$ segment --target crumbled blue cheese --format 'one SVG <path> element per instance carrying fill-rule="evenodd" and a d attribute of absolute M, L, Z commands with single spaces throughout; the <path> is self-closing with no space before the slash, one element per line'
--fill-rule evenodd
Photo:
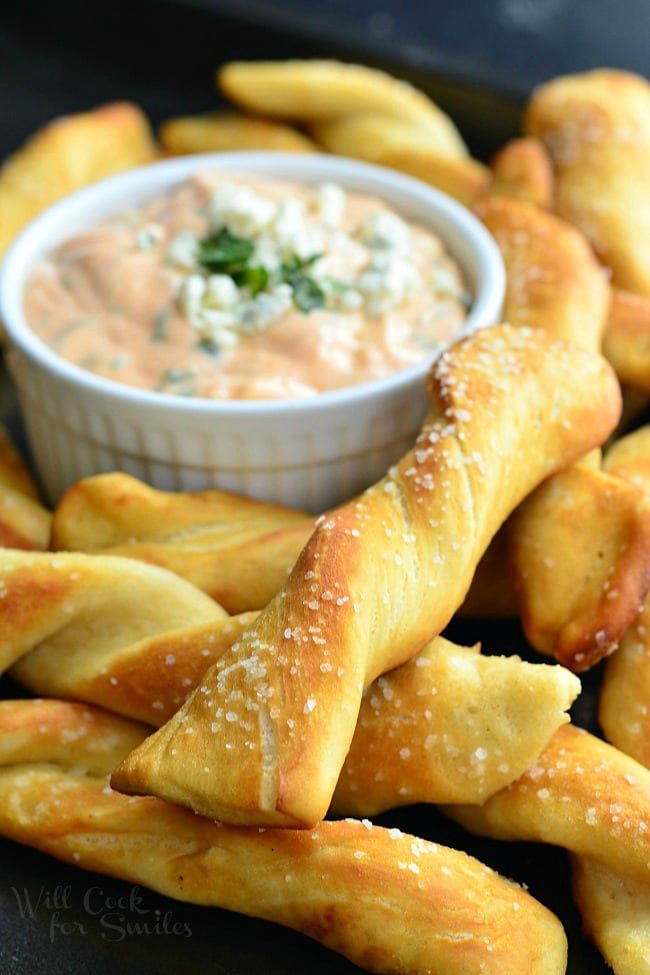
<path fill-rule="evenodd" d="M 216 233 L 225 228 L 232 235 L 246 239 L 254 246 L 249 266 L 263 269 L 268 275 L 268 284 L 254 296 L 246 285 L 239 287 L 229 275 L 208 273 L 200 264 L 200 241 L 190 231 L 182 231 L 175 236 L 167 250 L 167 260 L 182 272 L 188 272 L 179 286 L 179 305 L 188 322 L 204 337 L 225 348 L 232 347 L 242 334 L 264 329 L 283 316 L 292 306 L 293 287 L 281 278 L 284 263 L 297 258 L 308 263 L 307 275 L 321 290 L 327 309 L 345 311 L 363 311 L 369 318 L 381 316 L 401 305 L 422 284 L 420 274 L 409 258 L 412 240 L 410 226 L 396 214 L 380 210 L 365 217 L 350 235 L 341 230 L 347 202 L 345 191 L 335 184 L 326 183 L 315 187 L 309 201 L 288 197 L 277 203 L 243 185 L 226 183 L 217 189 L 210 202 L 209 215 L 211 230 Z M 332 279 L 327 269 L 327 253 L 354 254 L 346 280 Z"/>
<path fill-rule="evenodd" d="M 404 302 L 421 284 L 420 274 L 412 264 L 398 253 L 382 250 L 375 254 L 357 282 L 357 288 L 363 298 L 366 307 L 370 315 L 377 316 L 389 311 Z"/>

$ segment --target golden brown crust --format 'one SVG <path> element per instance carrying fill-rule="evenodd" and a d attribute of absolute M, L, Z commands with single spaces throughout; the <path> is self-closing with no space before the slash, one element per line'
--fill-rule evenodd
<path fill-rule="evenodd" d="M 606 328 L 603 339 L 603 353 L 614 367 L 621 382 L 650 395 L 650 295 L 638 295 L 614 287 Z"/>
<path fill-rule="evenodd" d="M 280 119 L 298 120 L 310 123 L 370 112 L 433 128 L 439 139 L 445 139 L 449 154 L 466 155 L 467 151 L 454 123 L 428 96 L 408 83 L 377 69 L 362 65 L 324 59 L 292 59 L 283 61 L 229 62 L 218 68 L 215 81 L 220 91 L 236 105 L 252 113 Z"/>
<path fill-rule="evenodd" d="M 58 653 L 61 667 L 67 654 L 89 652 L 90 646 L 98 656 L 112 647 L 121 648 L 142 639 L 187 625 L 188 618 L 194 620 L 196 625 L 227 619 L 227 613 L 208 596 L 171 572 L 117 556 L 96 556 L 74 553 L 35 553 L 0 548 L 0 576 L 2 580 L 2 605 L 3 625 L 0 631 L 0 671 L 4 670 L 37 645 L 48 646 L 51 654 Z"/>
<path fill-rule="evenodd" d="M 158 137 L 162 150 L 169 155 L 181 155 L 205 152 L 250 150 L 304 152 L 318 151 L 318 145 L 298 129 L 280 122 L 231 111 L 220 111 L 195 115 L 170 118 L 162 122 L 158 130 Z"/>
<path fill-rule="evenodd" d="M 491 797 L 482 805 L 445 806 L 446 813 L 474 833 L 499 839 L 537 841 L 561 846 L 581 856 L 589 856 L 620 873 L 643 882 L 649 882 L 650 834 L 647 811 L 650 807 L 650 771 L 618 749 L 574 725 L 561 726 L 534 764 L 516 781 Z"/>
<path fill-rule="evenodd" d="M 479 331 L 444 354 L 432 369 L 429 385 L 431 412 L 414 447 L 386 477 L 359 498 L 324 518 L 303 550 L 283 591 L 268 605 L 239 643 L 226 652 L 178 714 L 121 764 L 114 777 L 115 787 L 133 792 L 152 792 L 228 821 L 283 825 L 310 825 L 322 818 L 328 806 L 354 731 L 364 687 L 383 672 L 407 660 L 444 627 L 464 598 L 477 562 L 503 520 L 537 482 L 583 454 L 614 427 L 621 406 L 618 385 L 604 360 L 554 340 L 540 331 L 498 326 Z M 197 765 L 197 741 L 210 759 Z"/>
<path fill-rule="evenodd" d="M 650 83 L 638 74 L 605 68 L 556 78 L 540 86 L 533 94 L 525 110 L 523 124 L 525 133 L 543 141 L 553 159 L 556 181 L 555 212 L 585 233 L 602 262 L 611 269 L 614 285 L 641 294 L 650 295 L 650 208 L 647 203 L 650 193 Z"/>
<path fill-rule="evenodd" d="M 139 106 L 126 102 L 115 102 L 84 112 L 59 118 L 49 123 L 36 133 L 4 163 L 0 171 L 0 255 L 16 234 L 43 209 L 69 193 L 102 178 L 154 159 L 157 152 L 148 121 Z"/>
<path fill-rule="evenodd" d="M 635 618 L 650 585 L 650 498 L 639 488 L 617 476 L 585 463 L 575 465 L 552 478 L 531 494 L 513 515 L 508 525 L 509 544 L 513 583 L 518 597 L 523 628 L 528 640 L 535 649 L 577 672 L 586 670 L 614 652 L 624 634 Z"/>
<path fill-rule="evenodd" d="M 5 428 L 0 423 L 0 543 L 2 547 L 39 550 L 48 548 L 51 526 L 51 513 L 41 502 L 38 487 L 26 464 L 15 448 Z"/>
<path fill-rule="evenodd" d="M 97 763 L 87 741 L 106 732 L 101 722 L 108 722 L 125 748 L 133 731 L 128 722 L 120 733 L 120 718 L 90 715 L 84 706 L 20 702 L 23 726 L 31 707 L 31 757 L 24 741 L 15 742 L 10 712 L 0 707 L 0 740 L 6 741 L 0 769 L 0 833 L 85 868 L 139 883 L 177 899 L 245 913 L 299 930 L 368 970 L 386 975 L 474 975 L 478 971 L 494 975 L 562 975 L 566 965 L 566 938 L 558 920 L 520 887 L 505 880 L 469 855 L 400 832 L 353 820 L 325 822 L 308 831 L 246 829 L 217 824 L 154 798 L 129 799 L 108 789 L 104 779 L 80 773 Z M 70 742 L 60 764 L 61 750 L 55 739 L 64 737 Z M 71 753 L 77 758 L 77 772 L 70 771 Z M 5 740 L 4 723 L 9 722 L 9 734 Z"/>
<path fill-rule="evenodd" d="M 595 351 L 599 350 L 609 308 L 610 294 L 607 279 L 583 234 L 553 214 L 548 213 L 526 201 L 504 197 L 490 197 L 475 207 L 478 214 L 495 239 L 501 251 L 506 268 L 507 283 L 502 318 L 512 324 L 544 329 L 554 335 Z"/>
<path fill-rule="evenodd" d="M 491 158 L 489 163 L 492 176 L 489 188 L 490 195 L 514 197 L 545 209 L 552 209 L 554 201 L 554 178 L 552 162 L 547 150 L 538 139 L 520 137 L 511 139 Z"/>
<path fill-rule="evenodd" d="M 441 802 L 478 802 L 516 778 L 536 757 L 561 722 L 567 720 L 566 710 L 579 692 L 580 682 L 563 668 L 528 664 L 517 658 L 482 657 L 477 649 L 458 647 L 440 637 L 423 649 L 416 659 L 384 675 L 370 687 L 362 703 L 352 744 L 334 797 L 334 809 L 343 814 L 366 815 L 414 801 Z M 34 649 L 30 649 L 11 667 L 11 676 L 33 693 L 90 702 L 156 727 L 171 718 L 211 666 L 254 620 L 253 613 L 196 626 L 187 626 L 130 643 L 128 629 L 124 629 L 121 641 L 102 643 L 86 638 L 76 642 L 64 622 L 58 622 L 66 637 L 64 646 L 55 628 Z M 102 621 L 100 613 L 97 620 L 88 619 L 88 628 Z M 13 638 L 9 626 L 4 639 Z M 111 587 L 111 576 L 107 573 L 106 586 Z M 387 776 L 386 765 L 395 765 Z"/>
<path fill-rule="evenodd" d="M 580 682 L 562 667 L 526 663 L 517 657 L 482 656 L 477 648 L 462 648 L 438 636 L 415 659 L 378 678 L 365 693 L 351 746 L 334 794 L 332 812 L 366 817 L 398 806 L 420 802 L 435 803 L 480 802 L 519 776 L 533 763 L 559 726 L 569 720 L 566 711 L 580 691 Z"/>
<path fill-rule="evenodd" d="M 594 942 L 616 975 L 650 975 L 650 882 L 642 882 L 614 872 L 592 858 L 571 857 L 572 895 L 581 913 L 584 934 Z"/>
<path fill-rule="evenodd" d="M 52 524 L 52 548 L 126 556 L 171 570 L 207 593 L 232 615 L 264 607 L 285 582 L 298 554 L 313 531 L 314 518 L 297 510 L 216 490 L 197 492 L 163 492 L 123 473 L 111 473 L 80 480 L 68 490 L 55 509 Z"/>

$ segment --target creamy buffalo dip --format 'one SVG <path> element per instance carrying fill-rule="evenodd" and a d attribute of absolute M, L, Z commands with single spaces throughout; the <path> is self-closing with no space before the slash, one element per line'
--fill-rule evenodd
<path fill-rule="evenodd" d="M 35 266 L 26 287 L 25 310 L 29 326 L 60 356 L 93 373 L 131 386 L 189 397 L 221 399 L 268 399 L 305 397 L 377 378 L 428 359 L 457 335 L 467 316 L 468 294 L 459 269 L 432 230 L 406 221 L 379 199 L 347 192 L 334 183 L 311 187 L 276 180 L 213 171 L 197 174 L 141 207 L 117 214 L 58 247 Z"/>

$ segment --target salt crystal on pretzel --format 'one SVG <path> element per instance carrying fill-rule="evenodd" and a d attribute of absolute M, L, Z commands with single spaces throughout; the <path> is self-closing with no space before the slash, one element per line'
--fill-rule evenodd
<path fill-rule="evenodd" d="M 513 568 L 513 583 L 519 599 L 523 629 L 532 647 L 577 672 L 585 671 L 614 652 L 635 618 L 650 586 L 650 497 L 637 487 L 585 460 L 558 475 L 536 490 L 513 515 L 508 526 L 510 564 Z"/>
<path fill-rule="evenodd" d="M 620 70 L 602 68 L 555 78 L 539 87 L 532 95 L 525 109 L 523 121 L 524 134 L 540 139 L 548 149 L 554 164 L 556 183 L 555 207 L 558 214 L 584 232 L 604 265 L 611 269 L 613 284 L 641 295 L 650 295 L 650 82 L 640 75 Z"/>
<path fill-rule="evenodd" d="M 650 585 L 650 523 L 646 499 L 636 488 L 601 470 L 597 453 L 543 483 L 514 513 L 507 524 L 509 575 L 517 596 L 526 637 L 533 647 L 577 671 L 585 670 L 613 651 L 632 620 Z M 488 198 L 477 210 L 499 244 L 508 271 L 504 315 L 510 322 L 542 328 L 592 350 L 599 350 L 610 307 L 610 290 L 605 277 L 584 235 L 566 222 L 526 202 L 507 198 Z M 479 573 L 474 585 L 477 589 L 483 577 Z"/>
<path fill-rule="evenodd" d="M 569 719 L 566 712 L 580 690 L 580 681 L 563 667 L 529 664 L 516 657 L 482 656 L 477 648 L 460 647 L 438 636 L 415 659 L 377 679 L 364 695 L 353 739 L 334 796 L 332 809 L 340 813 L 365 816 L 411 802 L 479 802 L 520 775 L 535 759 L 558 726 Z M 10 676 L 33 693 L 90 702 L 156 727 L 170 719 L 202 679 L 206 670 L 241 636 L 254 613 L 217 622 L 168 631 L 131 643 L 103 645 L 87 640 L 76 644 L 68 631 L 64 651 L 54 632 L 25 654 L 11 667 Z"/>
<path fill-rule="evenodd" d="M 0 834 L 81 867 L 143 885 L 179 900 L 240 912 L 299 930 L 368 971 L 393 975 L 427 972 L 440 975 L 564 975 L 567 957 L 566 937 L 558 919 L 524 890 L 470 856 L 397 830 L 374 826 L 368 821 L 346 820 L 323 822 L 312 830 L 259 830 L 216 823 L 154 798 L 128 798 L 110 790 L 97 767 L 103 754 L 107 771 L 113 759 L 100 741 L 99 754 L 93 747 L 96 735 L 112 734 L 115 746 L 128 748 L 135 729 L 131 723 L 110 715 L 98 716 L 85 705 L 20 701 L 0 704 L 0 766 Z M 23 725 L 24 737 L 16 736 L 16 723 Z"/>
<path fill-rule="evenodd" d="M 506 516 L 537 483 L 600 442 L 615 425 L 620 409 L 620 389 L 604 359 L 550 338 L 545 333 L 502 325 L 481 330 L 447 350 L 433 367 L 429 381 L 430 411 L 413 449 L 381 481 L 322 520 L 299 557 L 285 586 L 242 637 L 207 673 L 201 685 L 174 717 L 125 760 L 114 774 L 114 786 L 129 792 L 153 792 L 225 821 L 305 827 L 321 820 L 328 807 L 354 732 L 364 688 L 380 674 L 411 658 L 446 625 L 467 592 L 475 565 Z"/>

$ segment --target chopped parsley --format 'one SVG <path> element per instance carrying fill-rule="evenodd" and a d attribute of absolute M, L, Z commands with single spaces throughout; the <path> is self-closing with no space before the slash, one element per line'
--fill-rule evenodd
<path fill-rule="evenodd" d="M 233 234 L 225 227 L 198 243 L 198 263 L 210 273 L 228 275 L 239 288 L 246 288 L 252 296 L 256 296 L 270 285 L 287 284 L 291 287 L 293 302 L 299 310 L 306 313 L 325 306 L 326 301 L 325 291 L 308 270 L 321 255 L 315 254 L 305 259 L 293 255 L 281 264 L 277 272 L 271 272 L 263 266 L 251 263 L 255 248 L 251 240 Z"/>

